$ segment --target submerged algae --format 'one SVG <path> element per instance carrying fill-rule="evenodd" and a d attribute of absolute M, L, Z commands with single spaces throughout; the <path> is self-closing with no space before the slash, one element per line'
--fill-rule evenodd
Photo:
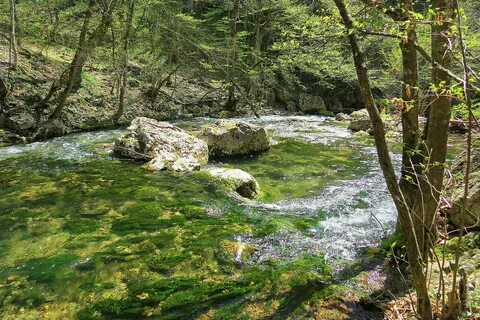
<path fill-rule="evenodd" d="M 222 165 L 244 169 L 254 175 L 263 187 L 259 203 L 240 203 L 202 173 L 178 174 L 164 172 L 152 175 L 132 163 L 112 160 L 102 152 L 92 153 L 96 146 L 113 140 L 105 135 L 96 140 L 88 133 L 88 142 L 83 143 L 80 136 L 52 141 L 57 146 L 53 151 L 49 144 L 28 147 L 24 153 L 9 149 L 8 156 L 0 159 L 0 223 L 5 231 L 0 236 L 0 316 L 5 319 L 36 319 L 40 313 L 55 318 L 103 319 L 142 318 L 181 319 L 252 319 L 266 317 L 281 319 L 304 313 L 303 302 L 315 297 L 334 295 L 336 291 L 330 284 L 330 270 L 315 240 L 311 247 L 293 246 L 294 255 L 273 250 L 274 254 L 269 256 L 260 251 L 269 246 L 284 232 L 308 245 L 312 230 L 319 230 L 315 237 L 321 236 L 320 221 L 336 213 L 316 210 L 304 216 L 296 214 L 278 214 L 264 206 L 265 202 L 321 195 L 326 186 L 335 181 L 357 179 L 370 169 L 361 161 L 369 161 L 369 156 L 358 152 L 362 147 L 337 138 L 328 140 L 317 131 L 318 141 L 306 140 L 300 127 L 301 139 L 294 139 L 293 130 L 287 131 L 272 148 L 270 152 L 257 157 L 231 161 Z M 322 130 L 321 126 L 308 118 L 308 131 Z M 240 246 L 247 247 L 240 255 L 241 264 L 236 260 Z M 327 127 L 330 133 L 338 130 Z"/>

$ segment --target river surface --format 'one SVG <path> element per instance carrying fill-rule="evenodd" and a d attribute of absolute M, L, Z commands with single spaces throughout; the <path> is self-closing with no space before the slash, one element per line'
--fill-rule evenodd
<path fill-rule="evenodd" d="M 248 118 L 242 119 L 266 127 L 272 142 L 272 150 L 258 156 L 212 163 L 208 165 L 243 169 L 256 177 L 261 187 L 260 197 L 254 201 L 240 201 L 199 172 L 185 174 L 144 172 L 137 163 L 115 159 L 110 154 L 111 143 L 123 132 L 119 130 L 83 133 L 26 145 L 1 148 L 0 153 L 0 314 L 1 319 L 69 318 L 92 319 L 154 318 L 159 319 L 225 319 L 302 318 L 307 311 L 300 306 L 304 301 L 321 297 L 332 291 L 332 272 L 357 261 L 367 248 L 376 247 L 384 237 L 392 232 L 395 224 L 395 210 L 379 171 L 375 150 L 370 138 L 355 136 L 344 127 L 326 118 L 297 116 L 293 117 L 267 116 L 260 119 Z M 195 133 L 214 119 L 197 119 L 176 124 Z"/>

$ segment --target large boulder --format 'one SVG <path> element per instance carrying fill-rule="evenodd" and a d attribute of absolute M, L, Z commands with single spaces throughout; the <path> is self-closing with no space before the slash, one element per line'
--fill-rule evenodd
<path fill-rule="evenodd" d="M 370 129 L 371 125 L 371 121 L 369 117 L 368 111 L 366 109 L 363 109 L 352 112 L 349 116 L 353 119 L 349 125 L 348 129 L 354 131 L 354 132 L 363 131 L 367 131 Z"/>
<path fill-rule="evenodd" d="M 200 134 L 199 138 L 204 140 L 208 144 L 209 154 L 211 158 L 218 158 L 234 156 L 242 156 L 256 154 L 269 150 L 270 146 L 269 141 L 264 128 L 243 122 L 238 122 L 227 120 L 219 120 L 214 125 L 206 127 Z"/>
<path fill-rule="evenodd" d="M 299 100 L 299 107 L 302 112 L 308 114 L 319 114 L 327 111 L 324 101 L 321 96 L 316 96 L 309 94 L 304 93 L 300 95 Z"/>
<path fill-rule="evenodd" d="M 206 171 L 214 178 L 224 184 L 227 188 L 237 192 L 241 196 L 246 198 L 253 199 L 257 197 L 259 193 L 259 184 L 253 176 L 246 172 L 242 170 L 238 169 L 216 168 L 211 168 Z"/>
<path fill-rule="evenodd" d="M 142 117 L 138 117 L 133 120 L 126 134 L 115 142 L 114 153 L 119 156 L 147 162 L 146 167 L 151 170 L 190 171 L 200 169 L 200 166 L 208 162 L 208 146 L 204 141 L 193 136 L 181 129 L 166 122 L 159 122 L 153 119 Z"/>
<path fill-rule="evenodd" d="M 351 113 L 350 116 L 353 120 L 362 120 L 369 119 L 369 114 L 367 110 L 368 109 L 359 109 L 361 110 L 357 110 Z"/>
<path fill-rule="evenodd" d="M 472 152 L 470 176 L 469 189 L 465 211 L 464 221 L 466 227 L 480 227 L 480 149 L 473 149 Z M 464 199 L 463 195 L 464 193 L 464 185 L 461 181 L 453 190 L 451 196 L 452 209 L 451 210 L 451 220 L 458 228 L 461 224 L 461 215 Z M 465 174 L 466 161 L 465 163 L 466 156 L 465 152 L 460 154 L 459 158 L 452 167 L 452 173 L 455 175 Z"/>

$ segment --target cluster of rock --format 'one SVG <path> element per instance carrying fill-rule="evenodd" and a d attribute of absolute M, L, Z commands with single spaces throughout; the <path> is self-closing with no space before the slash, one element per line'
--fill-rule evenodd
<path fill-rule="evenodd" d="M 160 122 L 150 118 L 140 117 L 133 120 L 125 135 L 115 141 L 114 154 L 120 157 L 133 159 L 144 162 L 147 169 L 155 171 L 166 170 L 180 172 L 199 170 L 204 165 L 208 163 L 209 158 L 219 158 L 237 156 L 245 156 L 260 153 L 269 150 L 270 146 L 268 137 L 264 129 L 260 127 L 241 122 L 221 120 L 212 125 L 205 128 L 197 138 L 183 129 L 166 122 Z M 239 169 L 212 168 L 205 171 L 216 180 L 246 198 L 255 198 L 259 193 L 259 185 L 253 176 Z"/>
<path fill-rule="evenodd" d="M 349 115 L 342 113 L 337 114 L 335 120 L 342 122 L 349 122 L 348 129 L 356 133 L 367 133 L 371 135 L 373 134 L 372 124 L 368 113 L 367 109 L 362 109 L 353 112 Z M 388 134 L 395 136 L 401 131 L 401 121 L 388 120 L 384 122 L 385 129 Z"/>

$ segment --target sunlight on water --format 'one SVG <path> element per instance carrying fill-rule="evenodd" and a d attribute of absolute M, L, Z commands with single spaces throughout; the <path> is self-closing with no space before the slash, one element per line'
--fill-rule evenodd
<path fill-rule="evenodd" d="M 136 163 L 114 159 L 111 154 L 112 144 L 123 130 L 82 133 L 26 145 L 0 148 L 0 222 L 3 231 L 0 235 L 0 298 L 5 297 L 0 316 L 13 319 L 19 311 L 24 318 L 37 318 L 47 306 L 57 317 L 89 319 L 98 318 L 141 318 L 150 312 L 157 312 L 166 318 L 185 318 L 198 312 L 198 308 L 215 308 L 222 319 L 260 301 L 288 301 L 290 294 L 282 289 L 285 285 L 300 290 L 304 284 L 330 277 L 332 265 L 337 270 L 355 261 L 366 247 L 377 246 L 387 233 L 391 233 L 395 224 L 395 210 L 386 190 L 370 138 L 355 137 L 345 128 L 324 117 L 307 116 L 270 117 L 241 119 L 265 127 L 271 139 L 276 141 L 270 151 L 256 156 L 212 162 L 209 166 L 239 168 L 252 174 L 260 182 L 261 193 L 256 201 L 244 201 L 232 196 L 201 172 L 182 174 L 167 172 L 152 173 L 144 170 Z M 196 132 L 216 119 L 199 119 L 175 122 L 183 128 Z M 151 310 L 161 304 L 161 310 Z M 221 305 L 210 299 L 219 299 Z"/>

